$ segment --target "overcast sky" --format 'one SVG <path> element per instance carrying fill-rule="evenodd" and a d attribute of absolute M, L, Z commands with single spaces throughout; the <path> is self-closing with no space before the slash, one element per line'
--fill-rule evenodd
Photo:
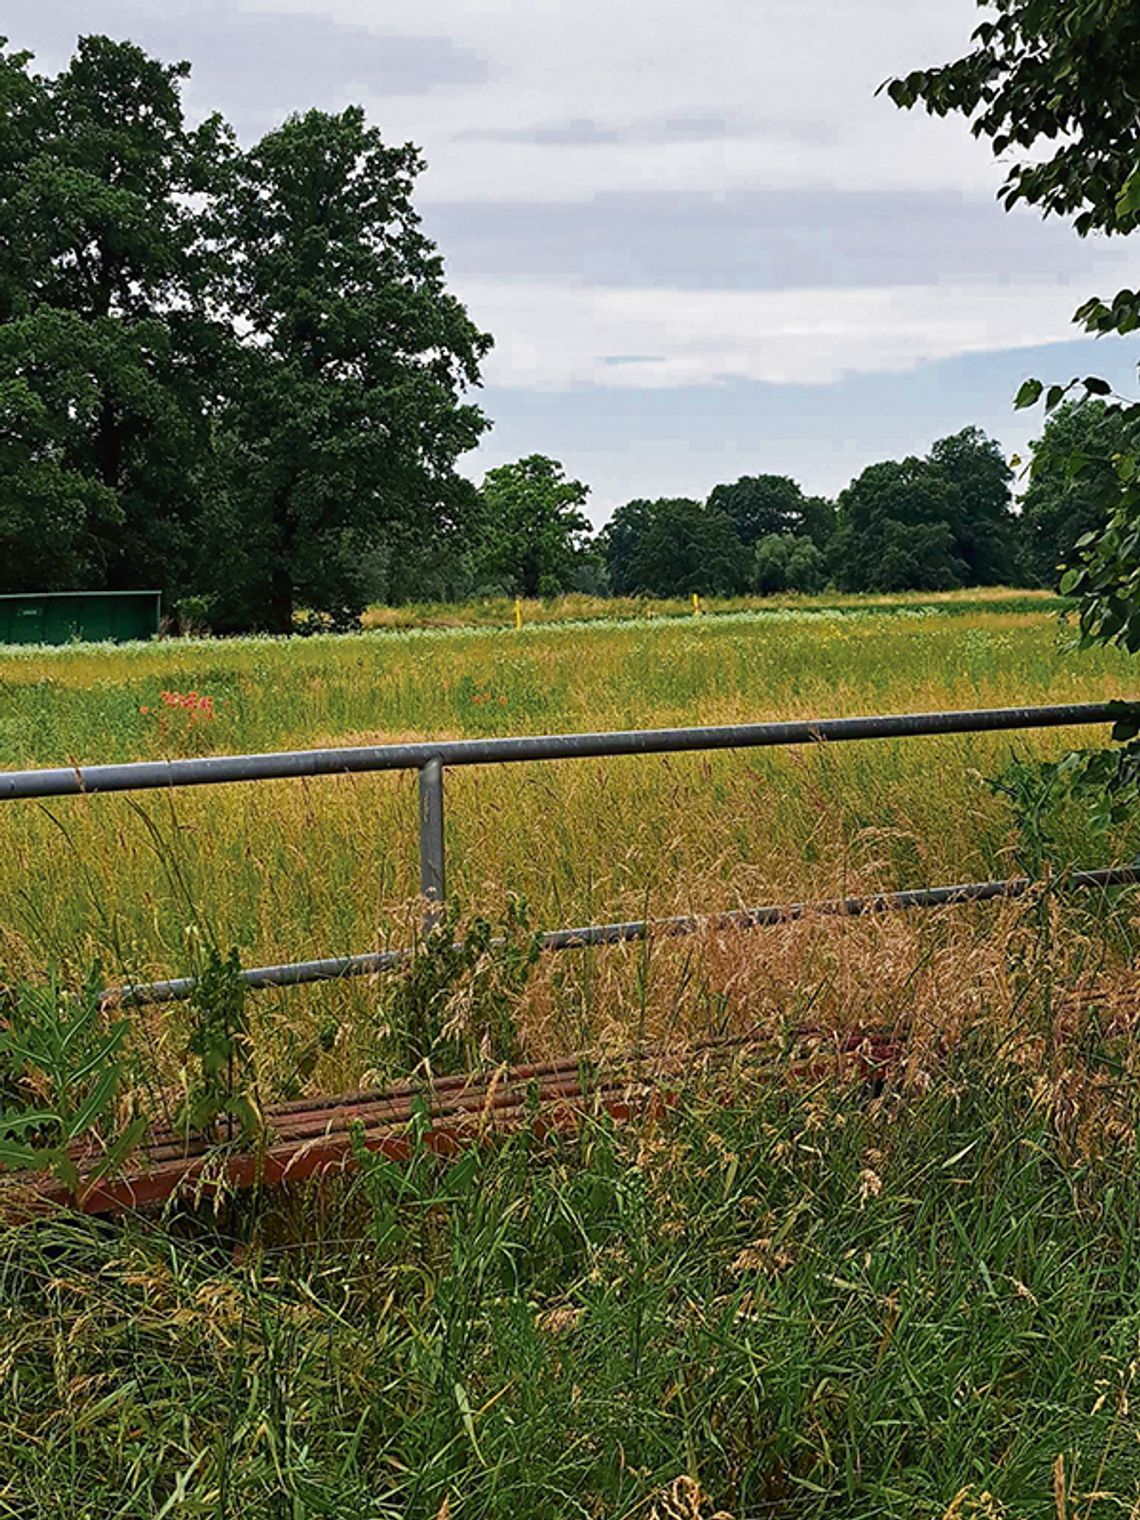
<path fill-rule="evenodd" d="M 361 102 L 389 140 L 418 142 L 429 161 L 418 204 L 445 257 L 452 286 L 496 339 L 481 400 L 496 427 L 465 467 L 472 473 L 532 451 L 551 454 L 591 486 L 595 521 L 633 495 L 705 495 L 716 482 L 767 470 L 795 475 L 810 492 L 836 493 L 866 463 L 927 449 L 934 438 L 976 421 L 1015 452 L 1040 428 L 1036 417 L 1013 414 L 1010 398 L 1025 375 L 1064 379 L 1093 369 L 1131 390 L 1132 348 L 1082 340 L 1069 319 L 1081 299 L 1136 283 L 1119 242 L 1078 240 L 1065 225 L 1001 211 L 993 199 L 1002 171 L 961 124 L 898 111 L 874 90 L 890 74 L 959 55 L 978 16 L 970 0 L 19 0 L 4 0 L 0 29 L 50 72 L 65 63 L 80 30 L 131 38 L 160 56 L 194 64 L 186 99 L 193 116 L 219 109 L 249 142 L 294 110 Z"/>

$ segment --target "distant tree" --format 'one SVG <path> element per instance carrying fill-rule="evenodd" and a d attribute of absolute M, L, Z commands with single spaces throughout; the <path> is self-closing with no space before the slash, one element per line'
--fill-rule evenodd
<path fill-rule="evenodd" d="M 598 544 L 605 561 L 612 590 L 615 595 L 631 594 L 635 589 L 631 574 L 631 568 L 636 550 L 652 525 L 655 504 L 649 500 L 639 499 L 625 504 L 616 510 L 599 535 Z"/>
<path fill-rule="evenodd" d="M 723 511 L 729 518 L 740 542 L 749 549 L 765 537 L 791 534 L 808 536 L 820 547 L 824 547 L 834 527 L 834 507 L 823 499 L 805 497 L 799 484 L 789 477 L 767 474 L 756 476 L 743 476 L 734 483 L 715 486 L 707 502 L 711 509 Z"/>
<path fill-rule="evenodd" d="M 835 531 L 837 519 L 836 503 L 828 498 L 816 496 L 804 497 L 800 518 L 800 526 L 795 530 L 798 535 L 807 537 L 817 549 L 825 552 Z"/>
<path fill-rule="evenodd" d="M 935 443 L 926 459 L 914 457 L 877 464 L 866 469 L 840 497 L 838 525 L 828 553 L 836 583 L 845 590 L 947 589 L 963 585 L 994 584 L 1014 578 L 1016 567 L 1016 521 L 1012 513 L 1009 483 L 1013 475 L 997 444 L 973 427 Z"/>
<path fill-rule="evenodd" d="M 782 593 L 788 589 L 788 563 L 795 540 L 789 533 L 774 533 L 762 537 L 755 546 L 753 561 L 753 589 L 762 596 Z"/>
<path fill-rule="evenodd" d="M 52 101 L 47 81 L 30 71 L 31 53 L 6 51 L 8 40 L 0 35 L 0 325 L 27 309 L 31 272 L 28 266 L 29 251 L 20 198 L 26 188 L 30 167 L 42 143 L 50 136 L 52 124 Z"/>
<path fill-rule="evenodd" d="M 826 554 L 809 538 L 800 537 L 794 540 L 787 564 L 787 589 L 796 593 L 813 594 L 823 591 L 829 581 Z"/>
<path fill-rule="evenodd" d="M 1022 502 L 1021 523 L 1023 549 L 1029 575 L 1038 585 L 1056 586 L 1061 566 L 1073 560 L 1076 542 L 1086 533 L 1103 533 L 1118 501 L 1120 486 L 1115 460 L 1128 450 L 1131 431 L 1119 412 L 1110 411 L 1102 401 L 1064 404 L 1049 416 L 1042 437 L 1032 444 L 1031 480 Z"/>
<path fill-rule="evenodd" d="M 831 567 L 837 586 L 848 591 L 889 591 L 905 589 L 949 589 L 966 583 L 969 568 L 958 552 L 949 524 L 954 508 L 954 485 L 928 461 L 914 457 L 875 464 L 865 469 L 839 497 L 839 524 L 831 548 Z"/>
<path fill-rule="evenodd" d="M 223 290 L 241 345 L 227 378 L 227 400 L 219 426 L 228 465 L 225 489 L 218 496 L 199 578 L 213 592 L 220 622 L 289 632 L 299 603 L 348 620 L 400 574 L 389 553 L 393 535 L 421 541 L 458 537 L 474 512 L 474 490 L 454 472 L 456 457 L 473 447 L 488 424 L 479 409 L 461 401 L 491 343 L 445 286 L 442 261 L 422 231 L 410 197 L 423 162 L 414 146 L 388 147 L 356 106 L 335 114 L 314 110 L 292 118 L 235 161 L 217 197 L 213 226 L 226 271 Z"/>
<path fill-rule="evenodd" d="M 481 487 L 475 558 L 477 579 L 483 582 L 494 581 L 507 590 L 529 597 L 552 595 L 574 588 L 576 573 L 589 556 L 590 523 L 582 511 L 588 496 L 588 486 L 566 477 L 561 463 L 539 454 L 489 471 Z"/>
<path fill-rule="evenodd" d="M 0 447 L 4 472 L 0 488 L 0 538 L 9 586 L 177 583 L 185 571 L 203 463 L 210 453 L 200 374 L 215 331 L 201 304 L 211 265 L 194 198 L 204 191 L 226 147 L 226 135 L 214 119 L 192 132 L 184 121 L 179 93 L 189 67 L 161 65 L 131 44 L 84 36 L 70 65 L 53 81 L 30 74 L 27 55 L 0 53 Z"/>
<path fill-rule="evenodd" d="M 621 508 L 603 534 L 614 590 L 629 593 L 668 596 L 699 594 L 734 594 L 748 585 L 747 557 L 726 513 L 688 498 L 632 502 Z"/>
<path fill-rule="evenodd" d="M 785 591 L 806 594 L 820 592 L 827 585 L 828 575 L 826 556 L 809 538 L 788 533 L 766 536 L 756 544 L 753 562 L 753 587 L 761 595 L 777 594 Z"/>
<path fill-rule="evenodd" d="M 709 508 L 724 512 L 731 522 L 738 538 L 743 545 L 750 548 L 762 538 L 794 532 L 800 517 L 803 499 L 801 487 L 789 477 L 767 474 L 758 476 L 743 476 L 734 483 L 715 486 L 708 499 Z"/>
<path fill-rule="evenodd" d="M 1011 582 L 1016 572 L 1016 522 L 1012 513 L 1010 484 L 1014 475 L 1002 452 L 1000 444 L 973 426 L 935 442 L 928 457 L 930 464 L 953 486 L 948 522 L 954 538 L 955 552 L 967 566 L 967 584 L 992 585 Z"/>

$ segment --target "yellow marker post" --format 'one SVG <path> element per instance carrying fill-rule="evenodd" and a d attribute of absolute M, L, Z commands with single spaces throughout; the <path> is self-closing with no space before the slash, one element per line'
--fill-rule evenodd
<path fill-rule="evenodd" d="M 516 629 L 520 629 L 522 625 L 522 616 L 521 599 L 516 597 L 514 605 L 514 609 L 515 625 Z"/>
<path fill-rule="evenodd" d="M 700 616 L 702 613 L 699 594 L 695 592 L 692 594 L 693 616 Z"/>

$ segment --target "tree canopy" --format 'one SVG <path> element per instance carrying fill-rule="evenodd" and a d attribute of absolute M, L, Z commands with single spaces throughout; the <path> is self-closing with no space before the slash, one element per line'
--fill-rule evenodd
<path fill-rule="evenodd" d="M 753 562 L 753 589 L 762 595 L 790 592 L 811 594 L 823 590 L 827 583 L 828 575 L 826 557 L 810 538 L 785 533 L 765 536 L 756 544 Z"/>
<path fill-rule="evenodd" d="M 184 121 L 179 94 L 188 66 L 159 64 L 132 44 L 83 37 L 71 64 L 53 81 L 31 74 L 27 55 L 5 54 L 0 65 L 0 215 L 0 437 L 4 458 L 0 534 L 52 548 L 46 558 L 7 555 L 6 583 L 140 585 L 156 579 L 156 562 L 183 565 L 201 462 L 208 449 L 196 370 L 206 319 L 201 312 L 208 262 L 194 207 L 228 141 L 216 120 L 190 132 Z"/>
<path fill-rule="evenodd" d="M 822 498 L 805 497 L 800 484 L 788 476 L 765 474 L 741 477 L 733 483 L 715 486 L 708 499 L 709 508 L 725 512 L 730 520 L 741 544 L 750 549 L 762 538 L 774 535 L 805 535 L 821 548 L 825 546 L 834 527 L 834 506 Z"/>
<path fill-rule="evenodd" d="M 839 588 L 851 591 L 892 591 L 904 589 L 951 589 L 957 586 L 998 583 L 1014 575 L 1014 529 L 1009 486 L 1013 474 L 996 443 L 975 428 L 970 428 L 935 443 L 927 457 L 882 462 L 865 469 L 839 498 L 838 526 L 829 551 L 833 572 Z"/>
<path fill-rule="evenodd" d="M 411 144 L 389 149 L 356 106 L 334 115 L 314 110 L 291 119 L 230 165 L 215 204 L 221 280 L 240 345 L 230 368 L 234 382 L 221 416 L 231 467 L 225 513 L 242 524 L 242 538 L 228 570 L 243 618 L 286 632 L 298 597 L 311 607 L 360 611 L 379 591 L 369 572 L 390 531 L 449 536 L 472 514 L 473 492 L 454 472 L 455 459 L 475 445 L 487 423 L 476 407 L 460 403 L 462 389 L 477 382 L 480 361 L 491 344 L 445 288 L 441 260 L 419 227 L 411 196 L 423 160 Z"/>
<path fill-rule="evenodd" d="M 1118 499 L 1120 484 L 1114 461 L 1129 447 L 1129 426 L 1119 412 L 1110 411 L 1103 401 L 1093 400 L 1081 404 L 1065 403 L 1049 416 L 1041 438 L 1033 443 L 1030 481 L 1022 501 L 1021 521 L 1023 549 L 1028 573 L 1039 585 L 1056 586 L 1063 566 L 1073 561 L 1078 540 L 1090 534 L 1099 537 L 1107 526 Z"/>
<path fill-rule="evenodd" d="M 635 500 L 618 509 L 600 536 L 614 592 L 664 596 L 683 596 L 691 594 L 731 594 L 745 589 L 749 577 L 744 552 L 728 515 L 710 502 L 706 504 L 687 498 L 669 498 L 653 500 Z"/>
<path fill-rule="evenodd" d="M 27 55 L 0 51 L 0 540 L 8 589 L 159 584 L 176 595 L 193 590 L 217 626 L 291 630 L 295 602 L 339 615 L 361 611 L 376 589 L 376 568 L 393 546 L 449 536 L 471 514 L 475 493 L 453 468 L 488 424 L 464 398 L 491 343 L 446 289 L 439 253 L 420 230 L 411 195 L 423 161 L 413 146 L 387 147 L 359 108 L 294 117 L 244 153 L 219 118 L 188 129 L 180 101 L 189 66 L 160 64 L 132 44 L 85 36 L 69 66 L 53 80 L 32 74 Z"/>
<path fill-rule="evenodd" d="M 475 555 L 477 581 L 528 597 L 553 595 L 574 587 L 576 571 L 584 564 L 589 551 L 590 524 L 583 512 L 589 489 L 579 481 L 567 479 L 561 463 L 538 454 L 488 471 L 480 490 Z"/>

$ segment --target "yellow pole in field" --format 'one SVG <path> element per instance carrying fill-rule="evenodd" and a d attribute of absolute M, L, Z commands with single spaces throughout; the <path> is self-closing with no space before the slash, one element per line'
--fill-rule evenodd
<path fill-rule="evenodd" d="M 700 616 L 702 611 L 699 594 L 694 591 L 692 595 L 693 616 Z"/>
<path fill-rule="evenodd" d="M 516 597 L 514 604 L 514 616 L 516 629 L 520 629 L 522 625 L 522 616 L 521 599 Z"/>

